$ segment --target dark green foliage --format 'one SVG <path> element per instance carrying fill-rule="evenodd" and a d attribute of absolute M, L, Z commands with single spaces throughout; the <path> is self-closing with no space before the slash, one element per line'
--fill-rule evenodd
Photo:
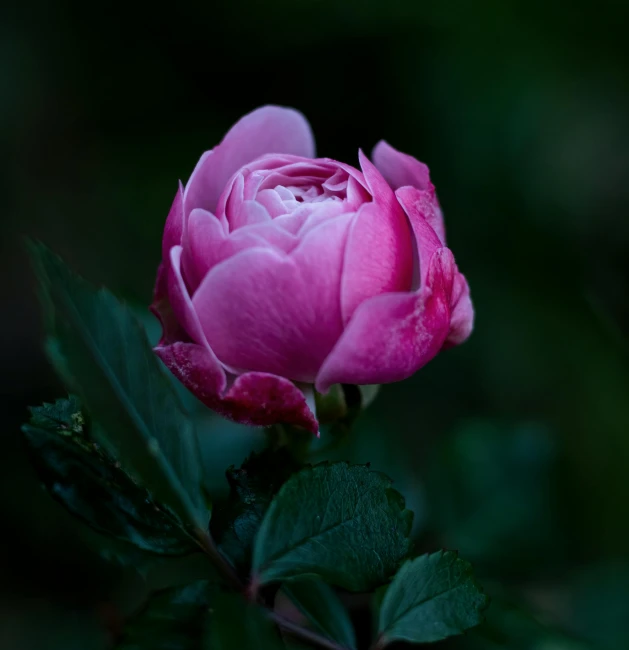
<path fill-rule="evenodd" d="M 450 551 L 441 551 L 430 555 L 423 555 L 405 563 L 395 577 L 385 594 L 380 607 L 379 622 L 379 632 L 385 641 L 402 640 L 417 643 L 428 643 L 459 634 L 479 624 L 488 601 L 474 578 L 471 565 Z"/>
<path fill-rule="evenodd" d="M 337 446 L 343 443 L 351 431 L 356 419 L 375 398 L 379 390 L 379 385 L 372 385 L 360 386 L 345 384 L 334 384 L 325 396 L 315 391 L 317 415 L 321 424 L 325 426 L 326 433 L 333 438 L 332 446 Z"/>
<path fill-rule="evenodd" d="M 180 554 L 192 551 L 194 547 L 192 540 L 181 527 L 177 519 L 167 507 L 154 501 L 148 491 L 131 479 L 105 451 L 86 436 L 86 423 L 77 398 L 72 397 L 31 409 L 31 421 L 22 428 L 30 447 L 32 459 L 42 481 L 51 495 L 73 514 L 98 531 L 133 544 L 143 550 L 166 554 Z"/>
<path fill-rule="evenodd" d="M 135 479 L 140 481 L 157 500 L 169 507 L 183 520 L 201 529 L 207 526 L 208 516 L 200 486 L 200 467 L 196 440 L 191 423 L 149 345 L 144 331 L 130 310 L 105 289 L 97 290 L 68 270 L 60 260 L 41 244 L 33 244 L 31 249 L 42 286 L 51 342 L 48 347 L 53 361 L 71 388 L 79 394 L 95 424 L 94 437 Z"/>
<path fill-rule="evenodd" d="M 345 648 L 356 650 L 356 640 L 354 630 L 348 612 L 334 590 L 321 580 L 311 579 L 293 580 L 283 585 L 282 591 L 307 618 L 313 629 Z"/>
<path fill-rule="evenodd" d="M 258 454 L 252 453 L 239 469 L 232 466 L 225 472 L 230 486 L 230 494 L 226 502 L 217 506 L 213 513 L 211 524 L 211 532 L 221 549 L 230 559 L 238 569 L 245 571 L 249 569 L 254 539 L 267 509 L 276 493 L 288 478 L 301 467 L 284 447 L 275 451 L 267 449 Z"/>
<path fill-rule="evenodd" d="M 412 513 L 404 508 L 404 500 L 400 494 L 391 488 L 391 481 L 387 477 L 364 466 L 352 466 L 345 463 L 324 464 L 305 468 L 290 479 L 279 492 L 268 510 L 256 539 L 253 558 L 253 570 L 257 581 L 265 583 L 307 576 L 318 576 L 330 583 L 355 591 L 368 590 L 386 581 L 396 570 L 408 551 Z"/>
<path fill-rule="evenodd" d="M 31 419 L 24 429 L 33 427 L 57 433 L 61 436 L 66 436 L 71 438 L 79 444 L 83 444 L 85 437 L 85 417 L 81 410 L 81 405 L 79 399 L 72 394 L 67 398 L 61 398 L 52 403 L 45 403 L 41 406 L 30 408 Z"/>
<path fill-rule="evenodd" d="M 207 623 L 210 606 L 216 594 L 216 588 L 206 581 L 198 581 L 185 586 L 161 591 L 154 594 L 139 613 L 126 625 L 123 638 L 116 649 L 120 650 L 199 650 L 203 649 L 202 640 Z"/>
<path fill-rule="evenodd" d="M 206 635 L 204 650 L 284 650 L 284 645 L 275 626 L 269 619 L 265 611 L 256 605 L 248 602 L 241 595 L 224 593 L 220 596 L 212 606 L 209 630 Z"/>
<path fill-rule="evenodd" d="M 299 459 L 306 456 L 312 439 L 300 431 L 278 425 L 269 436 L 269 449 L 249 457 L 239 470 L 232 467 L 226 473 L 232 493 L 217 509 L 208 534 L 208 513 L 201 481 L 201 465 L 193 428 L 132 313 L 105 290 L 96 291 L 72 273 L 43 246 L 32 247 L 42 283 L 50 336 L 48 350 L 55 366 L 70 387 L 80 395 L 32 409 L 31 421 L 22 428 L 43 481 L 53 496 L 94 530 L 87 529 L 104 556 L 143 575 L 147 589 L 158 589 L 139 613 L 126 624 L 119 650 L 247 650 L 281 650 L 285 647 L 278 625 L 290 644 L 332 645 L 355 650 L 357 643 L 349 614 L 330 584 L 353 591 L 369 591 L 385 584 L 394 575 L 409 552 L 412 515 L 388 477 L 365 466 L 338 462 L 305 467 Z M 380 611 L 380 640 L 432 641 L 461 632 L 478 623 L 486 599 L 474 583 L 469 565 L 450 552 L 421 557 L 403 566 L 384 595 Z M 283 582 L 283 593 L 307 619 L 304 630 L 269 611 L 273 589 L 258 594 L 258 586 Z M 332 423 L 348 427 L 363 405 L 363 394 L 355 387 L 342 386 L 337 392 L 349 409 Z M 219 577 L 232 591 L 219 590 Z"/>

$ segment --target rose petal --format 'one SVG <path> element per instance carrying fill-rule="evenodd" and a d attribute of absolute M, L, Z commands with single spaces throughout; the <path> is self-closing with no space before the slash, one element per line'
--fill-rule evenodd
<path fill-rule="evenodd" d="M 395 196 L 393 191 L 382 175 L 372 162 L 367 158 L 361 150 L 359 150 L 359 160 L 366 184 L 370 193 L 381 205 L 389 207 L 395 202 Z"/>
<path fill-rule="evenodd" d="M 361 153 L 361 158 L 366 183 L 374 194 L 373 202 L 364 204 L 359 210 L 352 224 L 347 244 L 341 294 L 341 303 L 344 323 L 348 323 L 355 310 L 364 300 L 383 293 L 410 290 L 413 274 L 413 256 L 412 235 L 408 222 L 393 192 L 373 165 Z"/>
<path fill-rule="evenodd" d="M 336 165 L 347 173 L 350 179 L 354 179 L 359 186 L 364 190 L 367 197 L 369 197 L 368 189 L 368 185 L 366 181 L 363 173 L 354 167 L 348 164 L 338 161 L 334 161 Z"/>
<path fill-rule="evenodd" d="M 310 206 L 302 206 L 289 214 L 280 216 L 273 219 L 273 223 L 276 227 L 280 228 L 293 235 L 297 235 L 304 224 L 312 212 L 313 208 Z"/>
<path fill-rule="evenodd" d="M 310 207 L 310 212 L 299 230 L 299 236 L 303 238 L 306 234 L 324 222 L 330 219 L 336 218 L 344 214 L 353 215 L 353 211 L 350 211 L 344 201 L 336 200 L 327 200 L 322 202 L 313 204 L 308 204 Z M 304 209 L 304 213 L 308 212 Z"/>
<path fill-rule="evenodd" d="M 208 348 L 210 354 L 212 354 L 200 323 L 181 273 L 181 264 L 182 246 L 176 246 L 171 249 L 170 254 L 171 267 L 167 277 L 168 293 L 168 299 L 172 310 L 177 320 L 192 340 Z"/>
<path fill-rule="evenodd" d="M 374 163 L 385 179 L 394 190 L 404 186 L 412 186 L 422 190 L 427 190 L 432 186 L 428 166 L 411 156 L 395 149 L 382 139 L 374 148 L 371 156 Z"/>
<path fill-rule="evenodd" d="M 211 408 L 214 408 L 213 404 L 225 390 L 226 384 L 225 371 L 208 350 L 205 346 L 194 343 L 184 342 L 176 342 L 170 345 L 163 346 L 159 345 L 154 350 L 173 375 L 201 401 Z"/>
<path fill-rule="evenodd" d="M 266 208 L 272 218 L 274 218 L 288 213 L 288 208 L 278 193 L 275 189 L 265 189 L 257 193 L 256 200 L 259 202 Z"/>
<path fill-rule="evenodd" d="M 304 160 L 287 165 L 279 167 L 267 173 L 261 186 L 261 189 L 271 189 L 277 186 L 290 186 L 297 185 L 301 186 L 308 185 L 321 184 L 335 172 L 338 168 L 333 162 L 327 159 L 315 159 L 311 160 Z"/>
<path fill-rule="evenodd" d="M 220 262 L 247 248 L 266 245 L 264 239 L 248 228 L 238 230 L 228 236 L 220 222 L 214 215 L 204 210 L 196 209 L 189 215 L 188 226 L 188 243 L 182 254 L 182 262 L 185 275 L 190 287 L 190 292 L 193 294 L 210 269 Z"/>
<path fill-rule="evenodd" d="M 363 384 L 389 383 L 407 378 L 429 361 L 439 352 L 448 334 L 450 323 L 450 304 L 455 266 L 453 255 L 447 248 L 441 248 L 434 254 L 430 264 L 426 285 L 416 292 L 379 295 L 364 302 L 358 307 L 335 348 L 325 361 L 315 382 L 316 389 L 325 393 L 334 383 Z"/>
<path fill-rule="evenodd" d="M 403 153 L 390 146 L 386 141 L 382 140 L 377 144 L 372 153 L 372 158 L 375 165 L 389 184 L 394 190 L 406 186 L 411 186 L 420 190 L 434 192 L 434 187 L 431 181 L 428 167 L 410 155 Z M 439 237 L 443 245 L 445 245 L 445 228 L 442 211 L 438 202 L 435 197 L 435 214 L 429 221 Z"/>
<path fill-rule="evenodd" d="M 406 186 L 396 190 L 396 197 L 406 214 L 413 230 L 418 256 L 420 283 L 424 283 L 428 269 L 428 265 L 435 251 L 442 247 L 442 242 L 429 222 L 434 221 L 435 208 L 437 204 L 435 195 L 433 191 L 421 191 L 413 187 Z"/>
<path fill-rule="evenodd" d="M 238 242 L 239 238 L 255 239 L 259 243 L 256 245 L 264 247 L 268 245 L 278 250 L 287 253 L 291 252 L 299 243 L 299 238 L 277 224 L 275 219 L 268 222 L 253 224 L 242 227 L 230 235 L 229 239 Z M 246 247 L 242 245 L 242 250 Z"/>
<path fill-rule="evenodd" d="M 454 280 L 453 295 L 451 301 L 451 320 L 450 331 L 443 347 L 449 348 L 463 343 L 470 335 L 473 329 L 474 321 L 474 311 L 470 296 L 469 286 L 463 274 L 457 273 Z"/>
<path fill-rule="evenodd" d="M 331 192 L 344 192 L 347 190 L 348 180 L 348 174 L 342 168 L 336 168 L 333 175 L 328 178 L 322 185 L 323 188 Z"/>
<path fill-rule="evenodd" d="M 170 271 L 170 260 L 167 267 L 164 261 L 158 267 L 156 282 L 154 290 L 153 301 L 149 308 L 152 313 L 158 318 L 162 327 L 162 334 L 158 345 L 165 345 L 174 341 L 189 340 L 188 336 L 179 323 L 170 305 L 168 298 L 168 284 L 167 277 Z"/>
<path fill-rule="evenodd" d="M 202 208 L 216 213 L 218 200 L 230 177 L 243 166 L 266 154 L 291 154 L 312 159 L 315 155 L 314 140 L 309 124 L 303 115 L 296 110 L 275 106 L 264 106 L 244 116 L 233 126 L 219 145 L 202 156 L 191 176 L 185 190 L 184 201 L 185 215 L 189 214 L 193 208 Z"/>
<path fill-rule="evenodd" d="M 356 210 L 364 203 L 371 200 L 371 197 L 365 187 L 354 177 L 350 176 L 348 180 L 346 199 L 347 204 L 350 209 Z"/>
<path fill-rule="evenodd" d="M 244 200 L 238 207 L 238 211 L 229 216 L 230 225 L 232 231 L 250 225 L 269 223 L 272 219 L 266 208 L 260 203 L 254 200 Z"/>
<path fill-rule="evenodd" d="M 352 214 L 327 221 L 311 231 L 289 256 L 269 249 L 255 248 L 244 251 L 212 268 L 193 297 L 193 303 L 209 343 L 223 364 L 242 370 L 268 372 L 306 383 L 313 381 L 323 361 L 332 349 L 342 331 L 339 294 L 340 278 L 347 233 Z"/>
<path fill-rule="evenodd" d="M 301 426 L 316 434 L 318 430 L 317 420 L 307 404 L 303 393 L 291 382 L 285 378 L 265 373 L 247 373 L 236 378 L 230 388 L 225 393 L 225 379 L 221 369 L 202 346 L 191 343 L 176 343 L 166 347 L 159 347 L 155 350 L 169 370 L 203 403 L 223 416 L 244 424 L 266 426 L 278 423 L 283 423 Z"/>
<path fill-rule="evenodd" d="M 268 426 L 279 422 L 289 424 L 301 426 L 315 434 L 318 434 L 318 423 L 314 414 L 309 407 L 303 392 L 287 379 L 266 373 L 250 372 L 238 377 L 226 395 L 220 407 L 220 411 L 226 416 L 239 422 L 255 425 Z"/>

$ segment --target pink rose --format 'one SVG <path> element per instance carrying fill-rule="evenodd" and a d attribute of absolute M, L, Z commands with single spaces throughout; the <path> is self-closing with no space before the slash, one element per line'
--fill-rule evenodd
<path fill-rule="evenodd" d="M 462 343 L 471 332 L 474 317 L 467 283 L 446 246 L 442 215 L 426 165 L 380 141 L 373 151 L 372 162 L 359 151 L 360 169 L 326 158 L 316 158 L 313 136 L 307 120 L 296 110 L 265 105 L 238 121 L 217 147 L 202 156 L 185 188 L 181 184 L 167 220 L 163 238 L 163 261 L 159 269 L 152 308 L 162 322 L 163 336 L 155 351 L 170 370 L 202 403 L 237 422 L 261 425 L 283 422 L 318 430 L 311 389 L 326 392 L 332 384 L 378 384 L 407 379 L 445 347 Z"/>

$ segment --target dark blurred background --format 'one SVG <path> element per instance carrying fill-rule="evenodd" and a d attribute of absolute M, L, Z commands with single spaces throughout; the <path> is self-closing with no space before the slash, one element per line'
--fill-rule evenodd
<path fill-rule="evenodd" d="M 106 284 L 145 314 L 159 257 L 162 228 L 179 179 L 186 181 L 201 152 L 212 147 L 241 115 L 266 102 L 295 106 L 311 120 L 320 154 L 356 163 L 358 146 L 369 152 L 380 137 L 429 164 L 446 215 L 449 243 L 469 281 L 477 313 L 476 329 L 469 342 L 440 356 L 408 382 L 384 388 L 340 454 L 390 473 L 414 510 L 418 549 L 457 548 L 474 563 L 487 585 L 498 584 L 545 621 L 604 650 L 629 648 L 629 277 L 629 4 L 623 0 L 427 2 L 415 0 L 321 0 L 314 2 L 241 0 L 176 3 L 164 9 L 117 2 L 100 5 L 35 1 L 5 10 L 0 29 L 2 184 L 1 376 L 4 420 L 0 473 L 3 532 L 0 536 L 0 646 L 5 649 L 102 648 L 101 622 L 117 616 L 113 605 L 138 587 L 124 571 L 114 570 L 87 549 L 72 518 L 41 490 L 22 449 L 19 428 L 28 407 L 64 394 L 41 352 L 42 334 L 33 278 L 23 246 L 23 235 L 39 237 L 93 282 Z M 219 456 L 215 491 L 225 490 L 222 469 L 260 443 L 260 434 L 212 418 L 202 436 L 206 453 Z M 504 647 L 562 648 L 516 637 Z"/>

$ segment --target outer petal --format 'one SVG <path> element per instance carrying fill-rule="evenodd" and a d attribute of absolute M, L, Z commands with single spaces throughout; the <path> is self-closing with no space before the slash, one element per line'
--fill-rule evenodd
<path fill-rule="evenodd" d="M 382 140 L 377 144 L 372 153 L 372 158 L 374 163 L 393 190 L 406 186 L 411 186 L 420 190 L 434 192 L 434 187 L 430 180 L 429 170 L 427 166 L 410 155 L 401 152 L 390 146 L 386 141 Z M 442 213 L 439 203 L 435 200 L 435 214 L 433 219 L 429 221 L 437 233 L 442 243 L 445 244 L 445 230 Z"/>
<path fill-rule="evenodd" d="M 213 409 L 214 403 L 218 401 L 226 388 L 226 377 L 225 372 L 221 366 L 209 352 L 205 346 L 190 342 L 177 342 L 164 346 L 159 345 L 153 350 L 179 381 L 187 388 L 201 401 Z"/>
<path fill-rule="evenodd" d="M 167 278 L 163 266 L 159 267 L 158 284 L 162 292 L 169 295 L 172 305 L 163 297 L 159 305 L 159 315 L 165 329 L 163 338 L 155 349 L 156 353 L 176 377 L 201 401 L 224 416 L 246 424 L 265 426 L 279 422 L 303 426 L 314 433 L 318 433 L 318 424 L 314 415 L 310 410 L 302 392 L 290 380 L 263 373 L 250 373 L 237 377 L 227 390 L 227 377 L 224 369 L 207 343 L 198 321 L 181 275 L 181 247 L 175 246 L 170 253 L 170 269 Z M 201 343 L 188 341 L 190 337 L 196 339 Z M 186 332 L 179 326 L 180 322 L 184 324 Z"/>
<path fill-rule="evenodd" d="M 436 250 L 442 247 L 442 243 L 431 224 L 437 204 L 434 192 L 430 191 L 421 191 L 408 186 L 396 190 L 396 197 L 409 219 L 414 234 L 419 266 L 418 273 L 420 280 L 420 285 L 424 283 L 427 275 L 429 262 Z"/>
<path fill-rule="evenodd" d="M 166 279 L 167 285 L 168 300 L 174 315 L 189 337 L 194 341 L 200 344 L 208 346 L 206 340 L 195 311 L 181 272 L 181 264 L 182 246 L 174 246 L 170 252 L 170 259 L 171 265 Z"/>
<path fill-rule="evenodd" d="M 285 378 L 263 373 L 247 373 L 238 377 L 227 391 L 224 391 L 224 374 L 221 381 L 220 369 L 204 347 L 191 343 L 176 343 L 170 346 L 156 348 L 156 352 L 171 371 L 199 400 L 220 414 L 243 424 L 266 426 L 280 422 L 302 426 L 314 433 L 318 433 L 318 424 L 314 415 L 310 410 L 303 394 L 294 384 Z"/>
<path fill-rule="evenodd" d="M 162 262 L 159 267 L 153 294 L 153 302 L 150 309 L 161 321 L 163 328 L 163 338 L 170 339 L 176 336 L 180 330 L 168 303 L 167 288 L 167 279 L 170 269 L 170 251 L 173 246 L 180 245 L 183 237 L 183 188 L 180 182 L 179 187 L 174 199 L 165 224 L 162 243 Z"/>
<path fill-rule="evenodd" d="M 334 383 L 365 384 L 374 384 L 398 381 L 409 377 L 438 353 L 447 337 L 450 325 L 450 299 L 456 266 L 451 252 L 446 248 L 441 248 L 433 256 L 430 262 L 426 285 L 415 293 L 385 294 L 367 300 L 358 307 L 337 345 L 323 365 L 315 383 L 317 390 L 325 393 Z"/>
<path fill-rule="evenodd" d="M 186 216 L 194 208 L 202 208 L 215 213 L 218 200 L 229 179 L 238 169 L 262 155 L 273 153 L 282 154 L 290 154 L 311 158 L 315 156 L 314 139 L 309 124 L 301 113 L 292 109 L 275 106 L 264 106 L 244 116 L 232 127 L 223 140 L 215 149 L 203 155 L 192 174 L 185 191 L 184 206 Z"/>
<path fill-rule="evenodd" d="M 162 262 L 158 268 L 152 303 L 149 308 L 152 313 L 158 318 L 162 326 L 162 335 L 158 346 L 166 345 L 175 341 L 188 340 L 188 336 L 179 323 L 170 305 L 168 298 L 168 283 L 167 278 L 170 271 L 170 263 Z"/>
<path fill-rule="evenodd" d="M 393 192 L 380 173 L 360 152 L 365 181 L 373 197 L 373 202 L 363 204 L 356 216 L 349 235 L 345 258 L 342 285 L 341 301 L 344 323 L 348 322 L 356 309 L 364 300 L 386 292 L 407 291 L 411 288 L 413 265 L 412 235 L 406 218 Z"/>
<path fill-rule="evenodd" d="M 398 189 L 395 194 L 408 216 L 414 231 L 418 256 L 420 283 L 425 285 L 429 262 L 433 254 L 441 247 L 441 242 L 431 224 L 435 224 L 435 216 L 438 209 L 438 202 L 432 189 L 421 191 L 413 187 L 407 186 Z M 474 312 L 470 297 L 469 287 L 465 278 L 458 270 L 455 275 L 450 305 L 451 315 L 451 327 L 444 347 L 451 347 L 459 344 L 468 338 L 473 328 Z"/>
<path fill-rule="evenodd" d="M 210 212 L 200 209 L 196 209 L 191 212 L 188 219 L 186 243 L 182 255 L 182 265 L 192 293 L 196 290 L 203 278 L 212 267 L 221 260 L 221 248 L 227 237 L 223 224 Z"/>
<path fill-rule="evenodd" d="M 183 187 L 180 181 L 179 186 L 167 218 L 162 239 L 162 261 L 158 269 L 153 295 L 153 301 L 149 310 L 159 319 L 162 326 L 162 337 L 159 344 L 169 341 L 180 340 L 187 336 L 177 320 L 171 308 L 168 298 L 168 280 L 171 270 L 170 251 L 172 247 L 180 245 L 182 241 L 184 228 L 183 211 Z"/>
<path fill-rule="evenodd" d="M 348 228 L 353 215 L 343 215 L 322 224 L 311 231 L 289 256 L 267 248 L 254 248 L 242 252 L 213 268 L 194 295 L 193 302 L 208 341 L 221 361 L 231 367 L 243 370 L 273 373 L 297 381 L 311 383 L 341 334 L 342 328 L 339 293 L 343 256 Z"/>
<path fill-rule="evenodd" d="M 387 182 L 394 190 L 404 186 L 412 186 L 422 190 L 427 190 L 432 186 L 428 167 L 423 163 L 411 156 L 395 149 L 382 139 L 375 147 L 372 153 L 373 162 Z"/>
<path fill-rule="evenodd" d="M 461 344 L 468 338 L 472 331 L 474 322 L 474 311 L 471 300 L 469 286 L 464 276 L 460 272 L 455 276 L 452 300 L 451 328 L 446 341 L 444 347 L 452 347 Z"/>

